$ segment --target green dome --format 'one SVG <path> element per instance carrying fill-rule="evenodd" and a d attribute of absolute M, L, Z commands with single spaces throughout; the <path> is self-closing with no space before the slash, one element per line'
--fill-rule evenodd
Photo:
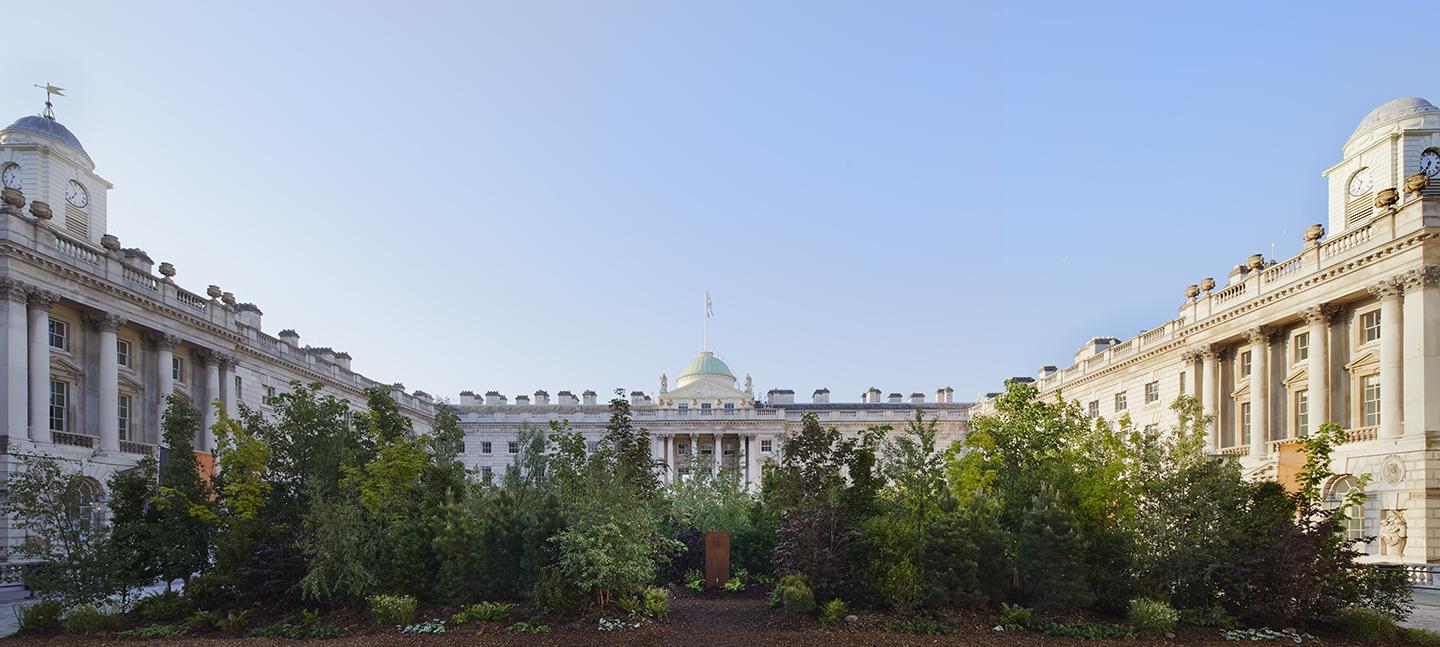
<path fill-rule="evenodd" d="M 727 365 L 710 351 L 705 351 L 698 355 L 686 365 L 682 372 L 681 377 L 693 375 L 721 375 L 729 377 L 733 380 L 734 376 Z"/>

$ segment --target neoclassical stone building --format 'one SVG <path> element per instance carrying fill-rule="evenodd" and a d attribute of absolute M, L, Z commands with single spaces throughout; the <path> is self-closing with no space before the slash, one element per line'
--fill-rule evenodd
<path fill-rule="evenodd" d="M 771 389 L 764 400 L 756 399 L 748 374 L 742 388 L 726 363 L 710 351 L 701 352 L 683 368 L 671 390 L 667 376 L 661 375 L 660 388 L 653 396 L 637 390 L 629 394 L 635 424 L 650 431 L 653 456 L 664 463 L 664 479 L 682 478 L 696 469 L 733 470 L 751 487 L 758 487 L 763 462 L 777 458 L 782 436 L 800 428 L 804 414 L 813 413 L 822 425 L 851 437 L 868 428 L 887 425 L 897 432 L 920 411 L 937 422 L 938 444 L 943 447 L 964 438 L 970 404 L 953 402 L 953 388 L 939 388 L 929 403 L 923 393 L 885 395 L 875 387 L 860 395 L 860 402 L 831 402 L 829 389 L 815 389 L 809 403 L 796 403 L 793 390 Z M 494 391 L 479 395 L 471 391 L 461 392 L 458 407 L 466 437 L 466 464 L 480 474 L 497 476 L 519 455 L 518 433 L 526 425 L 548 430 L 550 421 L 568 420 L 572 428 L 584 434 L 591 447 L 605 435 L 609 398 L 587 390 L 577 398 L 571 391 L 559 391 L 554 398 L 542 389 L 531 396 L 517 396 L 512 404 L 506 396 Z"/>
<path fill-rule="evenodd" d="M 1376 560 L 1414 562 L 1440 562 L 1440 488 L 1440 451 L 1440 206 L 1440 108 L 1412 96 L 1384 103 L 1364 118 L 1343 146 L 1340 161 L 1323 173 L 1328 182 L 1328 225 L 1314 225 L 1305 232 L 1303 251 L 1289 259 L 1267 259 L 1258 254 L 1235 266 L 1221 282 L 1207 276 L 1188 287 L 1176 317 L 1130 340 L 1096 337 L 1080 348 L 1069 367 L 1044 366 L 1032 379 L 1044 396 L 1078 401 L 1093 415 L 1114 419 L 1127 414 L 1136 425 L 1166 427 L 1176 422 L 1168 406 L 1180 393 L 1196 397 L 1213 419 L 1209 439 L 1213 452 L 1236 456 L 1252 478 L 1286 478 L 1301 460 L 1294 440 L 1330 420 L 1351 429 L 1353 438 L 1335 453 L 1333 468 L 1342 475 L 1326 486 L 1332 497 L 1357 486 L 1360 475 L 1370 475 L 1364 506 L 1353 515 L 1351 535 L 1380 537 L 1367 548 Z M 975 413 L 993 412 L 993 401 L 977 402 Z"/>
<path fill-rule="evenodd" d="M 379 384 L 351 370 L 349 354 L 301 344 L 293 329 L 271 336 L 261 330 L 261 310 L 212 284 L 201 294 L 177 284 L 175 266 L 162 262 L 157 267 L 145 250 L 123 247 L 119 238 L 109 232 L 106 209 L 110 183 L 95 173 L 95 164 L 78 139 L 46 110 L 48 114 L 21 118 L 0 131 L 0 306 L 0 395 L 0 420 L 0 479 L 18 469 L 22 455 L 44 453 L 75 461 L 96 498 L 96 511 L 103 510 L 104 484 L 114 471 L 134 466 L 141 457 L 156 454 L 164 397 L 172 394 L 203 407 L 208 428 L 216 416 L 210 402 L 219 401 L 233 414 L 240 403 L 264 411 L 263 397 L 288 388 L 292 380 L 324 383 L 327 392 L 363 407 L 363 389 Z M 430 396 L 397 384 L 387 387 L 420 431 L 427 430 L 435 408 Z M 6 519 L 0 519 L 0 541 L 7 547 L 20 541 Z M 207 432 L 196 444 L 208 453 L 214 442 Z"/>

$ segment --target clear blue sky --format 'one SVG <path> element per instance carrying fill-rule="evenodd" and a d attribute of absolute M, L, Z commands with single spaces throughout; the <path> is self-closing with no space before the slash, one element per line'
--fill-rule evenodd
<path fill-rule="evenodd" d="M 1413 94 L 1439 101 L 1433 3 L 1198 3 L 1196 8 L 1135 4 L 749 2 L 269 3 L 47 2 L 6 6 L 6 71 L 0 102 L 13 118 L 39 111 L 45 81 L 70 89 L 56 109 L 113 183 L 110 232 L 178 267 L 180 284 L 199 291 L 213 282 L 262 307 L 268 333 L 295 327 L 305 342 L 350 351 L 362 373 L 451 397 L 461 390 L 655 389 L 662 370 L 673 378 L 701 344 L 703 289 L 713 294 L 712 344 L 738 374 L 753 373 L 757 389 L 792 388 L 801 399 L 822 385 L 848 401 L 870 386 L 907 393 L 952 385 L 964 400 L 1048 362 L 1061 365 L 1091 335 L 1130 336 L 1175 316 L 1185 284 L 1217 276 L 1253 252 L 1295 253 L 1306 225 L 1325 220 L 1322 178 L 1360 117 L 1384 100 Z"/>

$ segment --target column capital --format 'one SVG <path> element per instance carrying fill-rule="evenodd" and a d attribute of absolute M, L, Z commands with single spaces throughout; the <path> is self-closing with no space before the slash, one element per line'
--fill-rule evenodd
<path fill-rule="evenodd" d="M 216 351 L 215 354 L 215 360 L 222 370 L 233 370 L 237 365 L 237 359 L 235 355 Z"/>
<path fill-rule="evenodd" d="M 197 363 L 203 366 L 207 366 L 211 364 L 219 362 L 219 353 L 210 349 L 202 348 L 192 348 L 190 354 L 193 360 Z"/>
<path fill-rule="evenodd" d="M 118 332 L 120 327 L 128 323 L 127 319 L 121 316 L 100 311 L 93 311 L 82 316 L 82 319 L 88 328 L 95 331 L 112 332 Z"/>
<path fill-rule="evenodd" d="M 1382 301 L 1400 298 L 1403 293 L 1403 286 L 1401 281 L 1397 278 L 1390 278 L 1378 282 L 1371 285 L 1366 288 L 1369 293 Z"/>
<path fill-rule="evenodd" d="M 1280 332 L 1279 328 L 1269 325 L 1263 325 L 1250 328 L 1244 331 L 1244 335 L 1251 344 L 1257 344 L 1268 343 Z"/>
<path fill-rule="evenodd" d="M 60 295 L 48 290 L 37 288 L 30 288 L 28 298 L 28 303 L 31 308 L 48 311 L 54 304 L 60 300 Z"/>
<path fill-rule="evenodd" d="M 16 279 L 9 277 L 0 277 L 0 299 L 6 299 L 23 303 L 27 301 L 30 292 L 32 288 L 28 285 Z"/>
<path fill-rule="evenodd" d="M 144 335 L 143 338 L 147 348 L 158 350 L 173 350 L 176 345 L 183 341 L 181 337 L 174 335 L 165 333 L 149 332 Z"/>
<path fill-rule="evenodd" d="M 1206 344 L 1195 350 L 1202 360 L 1220 361 L 1225 357 L 1228 351 L 1227 347 L 1217 344 Z"/>
<path fill-rule="evenodd" d="M 1427 265 L 1421 268 L 1407 271 L 1400 276 L 1398 280 L 1404 292 L 1413 292 L 1424 288 L 1440 286 L 1440 265 Z"/>
<path fill-rule="evenodd" d="M 1202 358 L 1204 351 L 1195 347 L 1194 349 L 1188 349 L 1181 354 L 1182 361 L 1189 363 L 1192 363 Z"/>
<path fill-rule="evenodd" d="M 1342 308 L 1335 304 L 1318 304 L 1303 309 L 1299 312 L 1302 319 L 1308 323 L 1328 323 L 1333 320 L 1342 312 Z"/>

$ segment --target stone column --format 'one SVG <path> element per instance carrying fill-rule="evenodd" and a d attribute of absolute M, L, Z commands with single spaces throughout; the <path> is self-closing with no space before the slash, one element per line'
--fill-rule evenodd
<path fill-rule="evenodd" d="M 45 290 L 36 289 L 31 291 L 29 299 L 29 350 L 28 365 L 30 376 L 29 392 L 30 410 L 30 440 L 36 442 L 52 442 L 49 424 L 50 371 L 49 312 L 52 305 L 59 300 L 59 295 Z"/>
<path fill-rule="evenodd" d="M 162 427 L 167 404 L 167 398 L 174 393 L 173 366 L 173 352 L 175 345 L 181 341 L 179 337 L 166 334 L 152 333 L 146 335 L 145 340 L 148 346 L 156 350 L 156 374 L 155 378 L 156 390 L 155 417 L 155 441 L 158 445 L 163 439 L 163 431 Z"/>
<path fill-rule="evenodd" d="M 1301 316 L 1308 323 L 1307 396 L 1307 415 L 1309 420 L 1307 429 L 1298 430 L 1299 435 L 1306 435 L 1317 432 L 1321 426 L 1330 421 L 1329 348 L 1330 322 L 1337 310 L 1336 306 L 1323 304 L 1309 307 L 1301 311 Z"/>
<path fill-rule="evenodd" d="M 1268 457 L 1269 441 L 1269 432 L 1268 425 L 1270 380 L 1268 361 L 1270 339 L 1274 334 L 1274 329 L 1268 326 L 1259 326 L 1246 331 L 1245 335 L 1250 343 L 1251 361 L 1250 387 L 1251 393 L 1251 421 L 1250 456 L 1254 458 L 1264 458 Z"/>
<path fill-rule="evenodd" d="M 233 355 L 219 354 L 218 361 L 220 372 L 220 391 L 216 394 L 221 397 L 226 414 L 232 418 L 238 415 L 239 394 L 236 388 L 236 359 Z"/>
<path fill-rule="evenodd" d="M 0 390 L 4 397 L 5 419 L 5 434 L 14 439 L 27 437 L 28 421 L 27 399 L 28 377 L 27 321 L 26 306 L 30 287 L 9 277 L 0 279 L 0 303 L 3 303 L 4 338 L 4 343 L 0 350 L 3 354 L 3 386 Z"/>
<path fill-rule="evenodd" d="M 1380 424 L 1377 438 L 1398 438 L 1403 432 L 1403 406 L 1402 325 L 1403 321 L 1402 306 L 1402 287 L 1399 281 L 1390 279 L 1371 286 L 1367 289 L 1380 300 L 1380 338 L 1379 342 L 1380 384 Z"/>
<path fill-rule="evenodd" d="M 1403 396 L 1404 434 L 1408 436 L 1424 435 L 1429 432 L 1440 430 L 1440 402 L 1426 394 L 1427 386 L 1433 392 L 1440 380 L 1440 327 L 1434 324 L 1440 321 L 1440 265 L 1429 265 L 1406 273 L 1402 277 L 1405 294 L 1403 302 Z"/>
<path fill-rule="evenodd" d="M 690 469 L 693 477 L 697 467 L 700 457 L 698 442 L 698 435 L 692 432 L 689 436 L 689 447 L 687 459 L 687 468 Z"/>
<path fill-rule="evenodd" d="M 1206 427 L 1206 440 L 1205 447 L 1206 453 L 1214 453 L 1219 445 L 1219 434 L 1218 413 L 1219 409 L 1218 372 L 1218 361 L 1221 351 L 1213 346 L 1207 346 L 1199 350 L 1201 359 L 1200 400 L 1203 412 L 1208 420 Z"/>
<path fill-rule="evenodd" d="M 85 321 L 87 327 L 98 333 L 99 367 L 96 383 L 98 391 L 98 429 L 100 437 L 100 449 L 109 452 L 119 452 L 118 405 L 118 356 L 117 351 L 118 329 L 127 322 L 123 317 L 108 313 L 97 312 L 87 314 Z"/>
<path fill-rule="evenodd" d="M 192 350 L 192 363 L 198 367 L 204 367 L 205 378 L 201 396 L 196 398 L 202 412 L 202 429 L 197 442 L 197 451 L 212 452 L 214 447 L 213 434 L 213 427 L 218 418 L 213 402 L 219 398 L 219 385 L 220 377 L 218 353 L 205 349 Z"/>
<path fill-rule="evenodd" d="M 744 434 L 739 437 L 739 463 L 736 467 L 740 470 L 742 483 L 743 487 L 748 490 L 750 483 L 750 440 L 753 434 Z"/>

